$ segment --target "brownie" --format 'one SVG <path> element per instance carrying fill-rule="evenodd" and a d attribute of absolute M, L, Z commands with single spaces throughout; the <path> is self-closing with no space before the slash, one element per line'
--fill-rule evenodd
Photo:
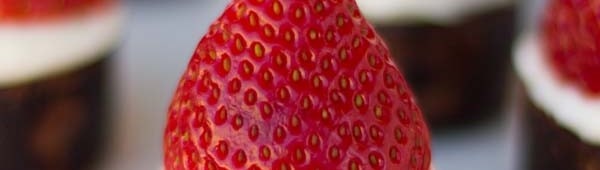
<path fill-rule="evenodd" d="M 439 25 L 423 22 L 399 25 L 375 25 L 379 33 L 387 42 L 397 63 L 404 73 L 420 104 L 429 123 L 433 128 L 467 124 L 476 121 L 493 116 L 501 111 L 504 97 L 511 52 L 511 46 L 515 31 L 515 8 L 511 6 L 493 10 L 466 18 L 460 23 L 452 25 Z"/>
<path fill-rule="evenodd" d="M 105 105 L 106 73 L 109 55 L 105 55 L 100 61 L 69 72 L 10 87 L 0 87 L 0 169 L 21 170 L 68 170 L 89 169 L 89 165 L 96 157 L 101 149 L 105 133 L 105 125 L 108 118 Z"/>
<path fill-rule="evenodd" d="M 525 124 L 528 142 L 527 143 L 526 157 L 528 160 L 527 169 L 536 170 L 595 170 L 600 169 L 600 146 L 596 146 L 585 142 L 569 130 L 564 128 L 546 113 L 532 103 L 531 99 L 526 99 L 524 110 Z"/>

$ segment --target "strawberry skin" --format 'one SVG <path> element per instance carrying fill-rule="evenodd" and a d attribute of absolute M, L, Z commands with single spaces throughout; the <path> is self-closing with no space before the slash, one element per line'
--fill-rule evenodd
<path fill-rule="evenodd" d="M 557 73 L 565 81 L 572 82 L 589 93 L 596 95 L 600 94 L 600 20 L 598 11 L 600 8 L 600 0 L 553 0 L 549 5 L 545 15 L 545 19 L 543 23 L 543 34 L 547 56 L 549 56 L 549 60 Z"/>
<path fill-rule="evenodd" d="M 404 169 L 428 170 L 430 163 L 430 139 L 427 127 L 401 73 L 392 60 L 386 45 L 362 16 L 354 0 L 234 0 L 228 6 L 223 15 L 214 23 L 198 45 L 180 82 L 169 109 L 164 139 L 164 163 L 167 170 L 202 169 L 273 169 L 277 170 L 306 169 Z"/>

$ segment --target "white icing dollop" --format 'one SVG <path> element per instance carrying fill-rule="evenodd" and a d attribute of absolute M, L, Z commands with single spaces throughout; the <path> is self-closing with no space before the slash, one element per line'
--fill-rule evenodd
<path fill-rule="evenodd" d="M 70 16 L 67 18 L 39 23 L 0 23 L 0 87 L 7 87 L 29 82 L 47 76 L 75 69 L 98 60 L 100 56 L 117 43 L 120 32 L 122 16 L 122 10 L 117 4 L 98 11 L 95 11 L 89 14 L 78 16 Z"/>
<path fill-rule="evenodd" d="M 410 22 L 423 21 L 431 22 L 444 25 L 459 23 L 463 18 L 473 14 L 510 5 L 515 2 L 512 0 L 357 0 L 359 7 L 364 15 L 372 22 L 380 24 L 394 24 Z"/>
<path fill-rule="evenodd" d="M 593 97 L 588 95 L 581 89 L 577 86 L 560 80 L 550 66 L 549 62 L 544 56 L 539 38 L 533 33 L 526 34 L 518 41 L 514 55 L 514 60 L 517 73 L 525 85 L 527 93 L 534 104 L 552 117 L 559 124 L 572 132 L 588 143 L 600 146 L 600 97 Z"/>

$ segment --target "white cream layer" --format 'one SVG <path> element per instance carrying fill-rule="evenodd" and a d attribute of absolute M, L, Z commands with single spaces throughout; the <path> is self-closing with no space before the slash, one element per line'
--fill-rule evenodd
<path fill-rule="evenodd" d="M 102 53 L 106 53 L 108 49 L 113 48 L 119 37 L 122 17 L 122 9 L 116 6 L 109 9 L 91 13 L 83 16 L 73 16 L 68 18 L 40 23 L 0 23 L 0 87 L 12 86 L 33 81 L 42 77 L 76 69 L 87 64 L 97 61 Z"/>
<path fill-rule="evenodd" d="M 445 25 L 452 24 L 460 22 L 463 18 L 473 14 L 489 10 L 507 6 L 513 4 L 514 0 L 356 0 L 362 12 L 371 22 L 379 24 L 401 24 L 422 21 Z"/>
<path fill-rule="evenodd" d="M 555 119 L 558 124 L 574 133 L 586 142 L 600 146 L 600 97 L 592 97 L 588 95 L 576 86 L 572 84 L 559 80 L 550 66 L 543 53 L 540 41 L 536 34 L 530 33 L 524 36 L 518 41 L 514 57 L 515 66 L 518 74 L 525 85 L 527 93 L 535 105 Z"/>

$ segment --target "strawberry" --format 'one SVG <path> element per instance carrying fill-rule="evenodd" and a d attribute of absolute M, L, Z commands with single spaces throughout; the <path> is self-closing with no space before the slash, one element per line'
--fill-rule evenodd
<path fill-rule="evenodd" d="M 545 14 L 545 18 L 543 24 L 543 33 L 545 49 L 550 62 L 560 77 L 564 80 L 575 84 L 591 94 L 600 94 L 600 26 L 599 28 L 600 19 L 597 12 L 600 8 L 600 0 L 553 0 L 550 4 Z"/>
<path fill-rule="evenodd" d="M 212 24 L 208 32 L 199 43 L 179 84 L 168 112 L 168 120 L 164 137 L 164 163 L 167 170 L 198 169 L 277 169 L 408 169 L 427 170 L 430 164 L 430 140 L 427 127 L 401 73 L 390 57 L 388 48 L 361 14 L 354 0 L 234 0 L 228 6 L 222 16 Z"/>
<path fill-rule="evenodd" d="M 75 14 L 100 6 L 104 5 L 115 0 L 0 0 L 0 22 L 5 21 L 24 20 L 45 19 L 52 18 L 64 15 L 70 15 Z"/>

